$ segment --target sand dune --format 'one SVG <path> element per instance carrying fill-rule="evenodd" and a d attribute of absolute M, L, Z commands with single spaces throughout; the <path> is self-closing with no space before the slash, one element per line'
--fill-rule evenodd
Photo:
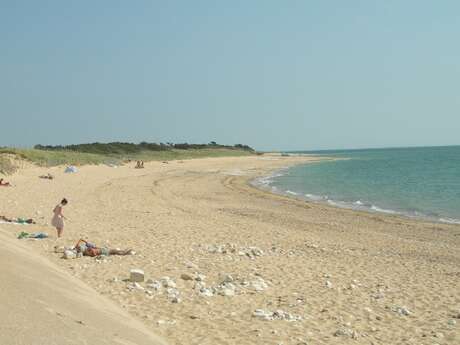
<path fill-rule="evenodd" d="M 78 174 L 64 175 L 61 167 L 50 170 L 57 178 L 52 181 L 39 180 L 37 176 L 49 170 L 29 167 L 10 178 L 17 186 L 0 192 L 0 215 L 38 217 L 39 225 L 23 227 L 33 231 L 46 230 L 54 234 L 48 224 L 53 206 L 64 196 L 70 201 L 64 212 L 71 220 L 66 226 L 63 244 L 70 245 L 82 236 L 102 245 L 136 249 L 137 255 L 126 257 L 111 257 L 103 261 L 90 258 L 64 260 L 52 252 L 54 239 L 35 241 L 25 240 L 21 247 L 43 257 L 125 309 L 148 329 L 174 344 L 460 344 L 460 288 L 460 226 L 419 222 L 396 217 L 370 214 L 299 201 L 257 190 L 247 184 L 249 179 L 289 165 L 307 161 L 311 158 L 270 156 L 204 159 L 167 163 L 147 163 L 145 169 L 136 170 L 129 166 L 114 168 L 95 166 L 82 167 Z M 28 323 L 49 318 L 38 328 L 51 338 L 76 334 L 84 327 L 77 321 L 85 320 L 86 328 L 112 334 L 96 324 L 98 320 L 84 319 L 86 304 L 72 314 L 64 306 L 43 307 L 36 301 L 29 306 L 18 307 L 16 315 L 6 327 L 19 327 L 21 317 L 28 316 Z M 142 283 L 140 289 L 130 289 L 130 284 L 124 281 L 131 268 L 140 268 L 154 281 L 167 276 L 175 282 L 181 303 L 173 303 L 166 288 L 156 290 Z M 2 295 L 2 301 L 8 296 L 34 296 L 34 284 L 57 270 L 47 265 L 37 265 L 44 272 L 37 276 L 27 271 L 28 283 L 2 279 L 2 286 L 11 285 Z M 3 235 L 13 239 L 20 226 L 2 225 Z M 74 295 L 87 299 L 90 290 L 79 283 L 70 285 L 81 290 Z M 67 298 L 65 286 L 56 283 L 56 292 Z M 71 331 L 58 333 L 66 327 L 52 327 L 56 322 L 65 322 Z M 2 256 L 3 262 L 13 260 L 11 250 Z M 104 303 L 97 302 L 92 310 L 102 312 Z M 213 296 L 203 295 L 208 288 Z M 16 263 L 22 268 L 29 265 Z"/>
<path fill-rule="evenodd" d="M 0 239 L 2 246 L 0 253 L 1 266 L 0 297 L 0 313 L 1 317 L 0 330 L 0 344 L 4 345 L 15 344 L 44 344 L 48 345 L 73 344 L 88 344 L 92 343 L 129 345 L 136 344 L 167 344 L 156 337 L 143 325 L 85 284 L 30 250 L 25 243 L 12 239 L 3 229 L 0 233 Z"/>

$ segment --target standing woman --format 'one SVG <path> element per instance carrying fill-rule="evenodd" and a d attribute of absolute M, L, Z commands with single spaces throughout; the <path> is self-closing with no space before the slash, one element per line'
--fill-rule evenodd
<path fill-rule="evenodd" d="M 62 212 L 62 208 L 68 203 L 67 199 L 64 198 L 54 209 L 53 211 L 54 215 L 52 219 L 51 223 L 56 229 L 58 238 L 62 237 L 62 233 L 64 228 L 64 218 L 65 218 Z"/>

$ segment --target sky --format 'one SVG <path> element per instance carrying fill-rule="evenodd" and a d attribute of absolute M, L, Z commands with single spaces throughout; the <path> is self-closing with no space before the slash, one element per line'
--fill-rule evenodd
<path fill-rule="evenodd" d="M 460 144 L 460 19 L 460 1 L 394 0 L 379 1 L 305 0 L 160 1 L 150 0 L 119 1 L 115 0 L 0 1 L 0 146 L 26 146 L 118 141 L 180 142 L 197 143 L 247 144 L 259 150 L 303 150 Z"/>

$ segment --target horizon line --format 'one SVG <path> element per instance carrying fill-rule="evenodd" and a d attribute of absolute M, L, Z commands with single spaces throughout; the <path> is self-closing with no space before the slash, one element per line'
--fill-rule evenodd
<path fill-rule="evenodd" d="M 460 144 L 449 144 L 447 145 L 427 145 L 415 146 L 417 145 L 411 146 L 391 146 L 375 147 L 353 148 L 344 148 L 324 149 L 320 149 L 298 150 L 299 149 L 291 150 L 268 151 L 262 151 L 264 152 L 280 152 L 280 153 L 284 152 L 289 153 L 312 152 L 338 151 L 348 151 L 371 150 L 378 150 L 395 149 L 428 148 L 452 147 L 460 146 Z"/>

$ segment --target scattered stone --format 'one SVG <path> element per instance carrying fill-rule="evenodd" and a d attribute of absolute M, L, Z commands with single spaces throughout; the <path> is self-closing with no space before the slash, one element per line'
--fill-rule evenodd
<path fill-rule="evenodd" d="M 230 283 L 234 281 L 234 279 L 231 275 L 227 274 L 219 274 L 220 285 L 221 284 Z"/>
<path fill-rule="evenodd" d="M 197 270 L 198 270 L 199 267 L 196 264 L 189 261 L 187 261 L 184 263 L 187 268 L 191 268 Z"/>
<path fill-rule="evenodd" d="M 329 280 L 328 281 L 327 280 L 325 284 L 327 288 L 332 288 L 332 284 Z"/>
<path fill-rule="evenodd" d="M 139 283 L 135 282 L 131 282 L 127 285 L 127 289 L 131 291 L 134 290 L 143 290 L 141 291 L 145 290 L 144 287 L 142 287 Z"/>
<path fill-rule="evenodd" d="M 249 253 L 253 256 L 262 256 L 264 253 L 260 248 L 256 247 L 249 247 L 248 250 L 249 248 Z"/>
<path fill-rule="evenodd" d="M 188 281 L 188 280 L 192 281 L 190 280 L 194 280 L 194 279 L 190 274 L 184 273 L 182 274 L 181 275 L 181 279 L 184 280 Z"/>
<path fill-rule="evenodd" d="M 203 287 L 199 289 L 199 294 L 204 297 L 210 297 L 214 296 L 213 290 L 209 288 L 207 288 Z"/>
<path fill-rule="evenodd" d="M 264 253 L 260 248 L 251 246 L 251 247 L 237 249 L 237 246 L 234 244 L 227 244 L 223 245 L 209 245 L 205 247 L 208 253 L 219 254 L 236 254 L 240 256 L 246 256 L 252 259 L 259 256 L 262 256 Z"/>
<path fill-rule="evenodd" d="M 180 303 L 181 301 L 182 300 L 178 297 L 176 296 L 172 298 L 171 301 L 173 303 Z"/>
<path fill-rule="evenodd" d="M 211 245 L 207 247 L 207 251 L 210 253 L 220 253 L 218 254 L 226 253 L 225 246 L 226 245 Z"/>
<path fill-rule="evenodd" d="M 144 280 L 144 271 L 140 269 L 131 269 L 130 272 L 130 281 L 133 282 L 143 282 Z"/>
<path fill-rule="evenodd" d="M 395 306 L 390 309 L 400 315 L 404 316 L 408 316 L 412 314 L 412 313 L 407 307 L 403 306 Z"/>
<path fill-rule="evenodd" d="M 161 290 L 162 285 L 159 281 L 150 279 L 149 278 L 146 282 L 146 287 L 153 289 L 157 291 Z"/>
<path fill-rule="evenodd" d="M 65 250 L 63 254 L 63 258 L 66 259 L 75 259 L 77 256 L 75 251 L 69 250 Z"/>
<path fill-rule="evenodd" d="M 201 282 L 205 280 L 206 278 L 206 276 L 202 274 L 196 274 L 194 280 L 195 278 L 195 281 Z"/>
<path fill-rule="evenodd" d="M 343 327 L 335 331 L 333 335 L 336 337 L 349 337 L 353 339 L 357 339 L 358 338 L 358 334 L 356 331 L 349 328 L 347 328 Z"/>
<path fill-rule="evenodd" d="M 174 288 L 169 288 L 168 287 L 167 292 L 168 299 L 170 299 L 172 303 L 180 303 L 181 301 L 181 300 L 179 296 L 180 294 L 178 290 Z"/>
<path fill-rule="evenodd" d="M 251 286 L 255 289 L 254 290 L 261 292 L 259 291 L 263 291 L 268 288 L 268 284 L 260 277 L 257 278 L 257 279 L 251 282 Z"/>
<path fill-rule="evenodd" d="M 163 287 L 168 288 L 174 288 L 176 287 L 176 283 L 169 277 L 166 276 L 161 278 L 160 281 Z"/>
<path fill-rule="evenodd" d="M 159 325 L 172 325 L 176 324 L 176 321 L 174 320 L 158 320 L 157 323 Z"/>
<path fill-rule="evenodd" d="M 216 292 L 220 295 L 225 296 L 234 296 L 236 293 L 236 287 L 233 283 L 227 282 L 229 283 L 223 283 L 213 289 L 215 294 Z"/>
<path fill-rule="evenodd" d="M 450 319 L 448 322 L 448 324 L 452 326 L 456 325 L 457 321 L 453 319 Z"/>
<path fill-rule="evenodd" d="M 272 311 L 268 311 L 261 309 L 257 309 L 253 312 L 252 316 L 265 321 L 279 320 L 283 320 L 291 322 L 298 321 L 302 319 L 300 316 L 296 316 L 281 310 Z"/>

